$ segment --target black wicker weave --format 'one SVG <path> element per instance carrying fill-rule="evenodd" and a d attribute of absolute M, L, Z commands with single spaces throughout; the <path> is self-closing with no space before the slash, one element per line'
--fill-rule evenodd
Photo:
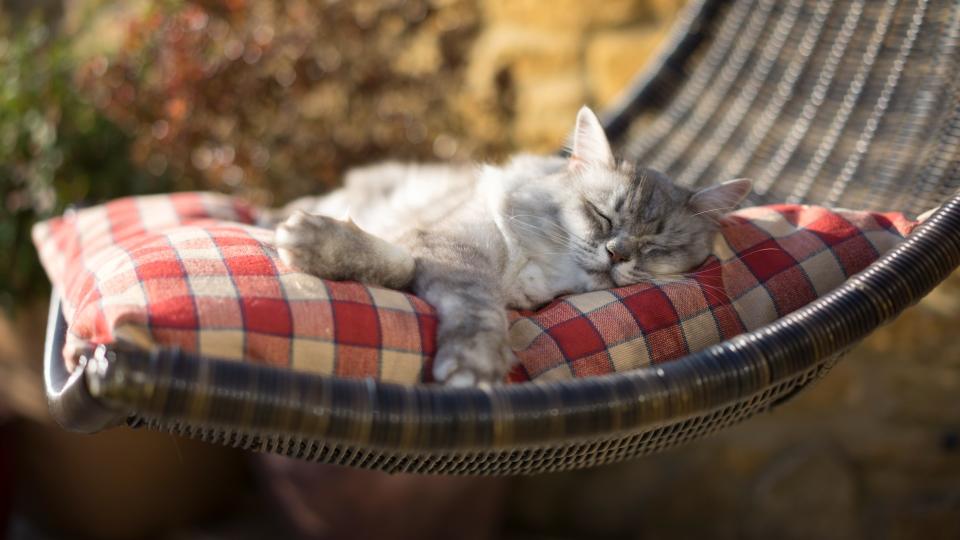
<path fill-rule="evenodd" d="M 397 385 L 320 376 L 158 350 L 151 353 L 102 348 L 69 375 L 58 357 L 65 329 L 56 300 L 51 310 L 46 379 L 52 411 L 66 428 L 90 432 L 121 423 L 163 429 L 217 443 L 327 462 L 396 472 L 517 474 L 585 467 L 643 455 L 716 431 L 783 402 L 828 370 L 846 350 L 926 294 L 960 264 L 960 4 L 955 0 L 742 0 L 730 3 L 701 0 L 688 6 L 664 52 L 608 117 L 608 131 L 621 151 L 667 173 L 685 186 L 742 176 L 756 179 L 755 203 L 778 201 L 811 202 L 862 209 L 921 211 L 940 206 L 903 244 L 830 294 L 768 326 L 667 364 L 623 374 L 544 384 L 520 384 L 488 390 Z"/>

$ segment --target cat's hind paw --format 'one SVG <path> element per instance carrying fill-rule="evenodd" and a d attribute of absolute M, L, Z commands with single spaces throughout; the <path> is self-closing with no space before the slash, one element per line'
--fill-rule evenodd
<path fill-rule="evenodd" d="M 505 345 L 483 346 L 475 342 L 470 346 L 460 343 L 442 344 L 434 358 L 432 375 L 436 381 L 451 387 L 488 387 L 503 383 L 509 370 L 515 361 L 515 357 L 511 349 Z"/>

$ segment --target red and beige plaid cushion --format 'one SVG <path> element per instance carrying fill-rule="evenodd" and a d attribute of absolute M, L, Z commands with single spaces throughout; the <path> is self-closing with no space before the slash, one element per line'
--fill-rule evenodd
<path fill-rule="evenodd" d="M 68 214 L 36 225 L 32 235 L 50 279 L 61 290 L 69 334 L 64 353 L 68 362 L 93 345 L 123 341 L 142 347 L 174 346 L 205 356 L 286 366 L 298 370 L 407 383 L 428 381 L 430 359 L 435 350 L 436 315 L 428 304 L 411 294 L 353 283 L 322 280 L 286 267 L 269 243 L 273 232 L 253 226 L 256 210 L 233 198 L 207 193 L 180 194 L 127 198 Z M 916 224 L 900 214 L 844 211 L 797 205 L 773 205 L 736 211 L 718 236 L 713 255 L 686 279 L 646 282 L 626 287 L 564 297 L 535 312 L 511 312 L 511 343 L 520 362 L 510 375 L 511 381 L 558 379 L 608 373 L 668 361 L 768 323 L 831 290 L 901 241 Z"/>

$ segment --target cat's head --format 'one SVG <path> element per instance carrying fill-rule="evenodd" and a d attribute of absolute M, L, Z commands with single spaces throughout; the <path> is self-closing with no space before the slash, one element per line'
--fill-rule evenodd
<path fill-rule="evenodd" d="M 751 182 L 742 178 L 696 191 L 674 185 L 664 174 L 628 161 L 615 159 L 600 122 L 591 110 L 585 107 L 579 112 L 566 165 L 558 180 L 567 186 L 558 218 L 571 239 L 566 245 L 580 266 L 594 277 L 597 286 L 631 284 L 646 278 L 671 276 L 690 271 L 709 256 L 721 217 L 740 203 L 749 194 Z"/>

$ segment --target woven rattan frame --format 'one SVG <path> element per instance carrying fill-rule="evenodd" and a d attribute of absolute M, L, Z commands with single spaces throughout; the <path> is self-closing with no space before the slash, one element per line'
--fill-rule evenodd
<path fill-rule="evenodd" d="M 339 464 L 399 472 L 491 474 L 520 474 L 593 466 L 654 452 L 726 427 L 784 401 L 829 370 L 842 353 L 921 298 L 960 265 L 960 76 L 960 6 L 954 1 L 745 0 L 729 3 L 702 0 L 689 6 L 664 52 L 608 117 L 607 127 L 618 147 L 628 155 L 663 169 L 687 186 L 735 176 L 757 178 L 757 202 L 785 200 L 917 212 L 940 205 L 940 209 L 894 250 L 833 292 L 770 325 L 670 363 L 625 373 L 563 382 L 512 385 L 487 390 L 398 385 L 312 375 L 161 350 L 150 353 L 102 348 L 82 359 L 80 368 L 67 374 L 58 355 L 66 328 L 54 296 L 48 333 L 46 383 L 54 416 L 67 428 L 90 432 L 120 423 L 164 429 L 216 443 Z"/>

